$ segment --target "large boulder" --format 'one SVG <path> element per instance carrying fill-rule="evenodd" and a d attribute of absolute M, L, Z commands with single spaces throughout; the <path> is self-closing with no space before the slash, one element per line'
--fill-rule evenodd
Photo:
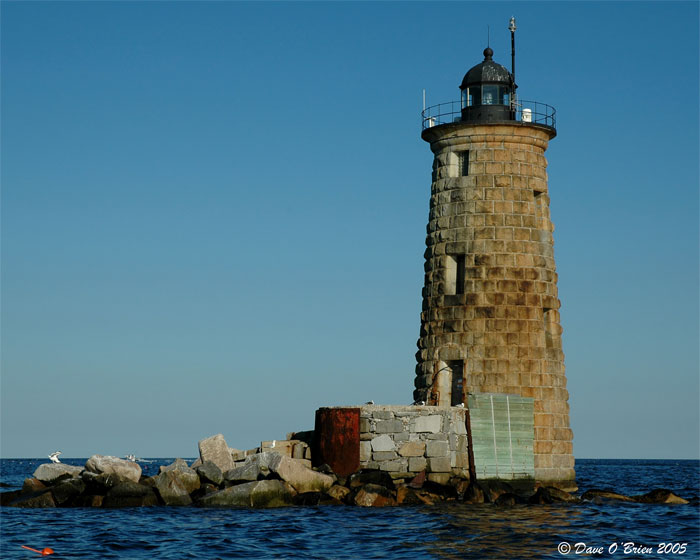
<path fill-rule="evenodd" d="M 21 494 L 8 505 L 13 507 L 26 508 L 38 508 L 57 507 L 51 492 L 48 488 L 40 491 L 27 494 Z"/>
<path fill-rule="evenodd" d="M 490 479 L 481 481 L 480 485 L 484 492 L 485 500 L 489 502 L 495 503 L 498 498 L 503 494 L 516 494 L 515 489 L 508 483 L 504 481 L 496 479 Z"/>
<path fill-rule="evenodd" d="M 39 465 L 33 474 L 33 477 L 46 484 L 52 484 L 68 478 L 78 477 L 83 470 L 82 467 L 70 465 L 62 463 L 46 463 Z"/>
<path fill-rule="evenodd" d="M 297 460 L 282 455 L 278 455 L 269 465 L 270 470 L 274 472 L 283 480 L 289 483 L 297 493 L 316 492 L 326 492 L 335 482 L 335 478 L 329 475 L 314 471 L 302 464 Z"/>
<path fill-rule="evenodd" d="M 183 506 L 190 505 L 192 501 L 190 494 L 183 483 L 179 472 L 175 471 L 165 471 L 156 476 L 152 479 L 154 483 L 153 487 L 165 505 L 172 506 Z M 197 478 L 197 490 L 199 487 L 199 478 Z"/>
<path fill-rule="evenodd" d="M 475 481 L 471 481 L 469 485 L 465 491 L 463 495 L 463 500 L 465 503 L 476 504 L 482 504 L 486 501 L 486 497 L 485 493 L 483 489 L 479 483 Z"/>
<path fill-rule="evenodd" d="M 224 473 L 234 468 L 234 462 L 228 446 L 222 434 L 218 434 L 202 440 L 198 444 L 200 457 L 202 464 L 208 461 L 213 462 Z"/>
<path fill-rule="evenodd" d="M 158 505 L 158 499 L 153 489 L 147 486 L 132 482 L 127 481 L 118 484 L 109 490 L 102 501 L 102 507 L 112 508 L 125 507 L 138 507 Z"/>
<path fill-rule="evenodd" d="M 409 486 L 401 486 L 397 488 L 396 502 L 400 505 L 430 505 L 440 501 L 440 497 L 429 492 L 420 489 L 416 489 Z"/>
<path fill-rule="evenodd" d="M 189 467 L 185 461 L 181 459 L 178 459 L 170 465 L 160 467 L 160 474 L 154 478 L 158 479 L 162 475 L 169 475 L 161 479 L 177 479 L 180 485 L 190 494 L 199 489 L 200 485 L 200 480 L 199 476 L 195 470 Z"/>
<path fill-rule="evenodd" d="M 607 500 L 629 502 L 634 502 L 635 500 L 625 495 L 620 494 L 610 490 L 591 489 L 582 494 L 581 500 L 586 501 L 603 502 L 601 501 Z"/>
<path fill-rule="evenodd" d="M 26 478 L 23 483 L 22 489 L 22 493 L 28 493 L 37 492 L 46 488 L 47 487 L 44 483 L 39 480 L 35 478 Z"/>
<path fill-rule="evenodd" d="M 195 470 L 200 479 L 204 483 L 210 483 L 219 486 L 223 483 L 224 478 L 222 472 L 217 465 L 210 461 L 208 461 L 196 467 Z"/>
<path fill-rule="evenodd" d="M 336 500 L 343 502 L 351 492 L 351 490 L 344 486 L 337 485 L 333 485 L 326 493 L 327 495 Z"/>
<path fill-rule="evenodd" d="M 349 482 L 350 488 L 357 488 L 369 483 L 383 486 L 391 491 L 396 488 L 393 480 L 389 473 L 385 471 L 370 469 L 364 469 L 359 472 L 351 475 Z"/>
<path fill-rule="evenodd" d="M 667 489 L 655 489 L 643 495 L 634 496 L 631 498 L 640 503 L 672 504 L 688 504 L 689 502 L 675 494 L 671 491 Z"/>
<path fill-rule="evenodd" d="M 16 490 L 12 491 L 0 492 L 0 506 L 9 506 L 12 502 L 16 500 L 25 494 L 22 490 Z"/>
<path fill-rule="evenodd" d="M 254 482 L 250 482 L 230 487 L 204 496 L 199 500 L 198 505 L 209 507 L 274 507 L 292 505 L 295 492 L 287 483 L 279 480 L 263 480 Z"/>
<path fill-rule="evenodd" d="M 377 484 L 367 483 L 357 493 L 354 498 L 355 505 L 366 507 L 375 507 L 392 506 L 396 505 L 396 500 L 395 500 L 392 492 L 383 486 Z"/>
<path fill-rule="evenodd" d="M 525 500 L 514 493 L 506 492 L 499 495 L 498 497 L 494 502 L 495 506 L 506 507 L 510 507 L 521 504 L 525 503 Z M 541 502 L 544 503 L 552 503 L 551 502 Z"/>
<path fill-rule="evenodd" d="M 258 455 L 254 455 L 247 458 L 244 464 L 228 471 L 224 475 L 224 479 L 228 484 L 233 485 L 256 481 L 264 478 L 269 475 L 270 471 L 268 465 L 257 459 Z"/>
<path fill-rule="evenodd" d="M 188 466 L 187 462 L 181 458 L 177 458 L 174 462 L 168 465 L 163 465 L 159 466 L 159 473 L 177 470 L 186 472 L 193 471 L 195 467 Z"/>
<path fill-rule="evenodd" d="M 73 478 L 71 479 L 65 480 L 51 487 L 51 492 L 56 505 L 61 506 L 67 506 L 72 504 L 74 500 L 78 498 L 86 489 L 86 485 L 81 478 Z"/>
<path fill-rule="evenodd" d="M 131 481 L 137 484 L 141 476 L 141 468 L 137 463 L 112 456 L 94 455 L 87 460 L 85 467 L 85 471 L 99 475 L 114 476 L 123 481 Z"/>

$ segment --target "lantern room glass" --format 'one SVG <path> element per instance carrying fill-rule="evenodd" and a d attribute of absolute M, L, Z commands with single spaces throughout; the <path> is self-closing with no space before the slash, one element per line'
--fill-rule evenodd
<path fill-rule="evenodd" d="M 487 84 L 468 87 L 462 90 L 462 95 L 461 102 L 462 108 L 484 105 L 510 105 L 510 87 L 501 85 L 490 85 Z"/>

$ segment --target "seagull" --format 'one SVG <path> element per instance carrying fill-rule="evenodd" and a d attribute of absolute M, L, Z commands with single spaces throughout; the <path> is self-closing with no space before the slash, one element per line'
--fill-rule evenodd
<path fill-rule="evenodd" d="M 464 403 L 460 403 L 455 406 L 457 407 L 463 408 L 465 407 Z"/>
<path fill-rule="evenodd" d="M 364 404 L 369 405 L 374 405 L 374 401 L 372 400 L 368 401 Z"/>
<path fill-rule="evenodd" d="M 423 406 L 427 403 L 424 401 L 414 401 L 412 404 L 414 405 Z"/>
<path fill-rule="evenodd" d="M 48 456 L 53 463 L 60 463 L 59 456 L 63 453 L 60 451 L 56 451 L 52 453 L 48 455 Z"/>

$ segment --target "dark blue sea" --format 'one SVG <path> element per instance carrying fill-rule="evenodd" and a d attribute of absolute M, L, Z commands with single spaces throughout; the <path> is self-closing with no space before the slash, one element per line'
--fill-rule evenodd
<path fill-rule="evenodd" d="M 656 488 L 668 488 L 692 503 L 685 505 L 653 505 L 628 503 L 536 505 L 501 508 L 491 505 L 451 504 L 370 509 L 341 506 L 301 507 L 262 510 L 178 508 L 83 509 L 0 509 L 0 558 L 22 559 L 40 556 L 21 548 L 22 544 L 38 549 L 49 547 L 56 553 L 51 558 L 200 559 L 254 558 L 301 559 L 554 559 L 584 557 L 607 558 L 700 558 L 700 461 L 624 460 L 577 460 L 576 467 L 580 492 L 593 488 L 610 488 L 628 495 L 641 494 Z M 29 459 L 0 459 L 0 481 L 16 490 L 43 460 Z M 155 473 L 160 464 L 169 464 L 173 459 L 160 459 L 142 465 L 146 474 Z M 65 459 L 66 463 L 81 465 L 86 461 Z"/>

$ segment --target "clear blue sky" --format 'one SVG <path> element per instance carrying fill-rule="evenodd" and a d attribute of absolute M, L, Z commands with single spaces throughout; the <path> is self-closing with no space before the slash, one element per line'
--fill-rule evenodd
<path fill-rule="evenodd" d="M 494 59 L 509 67 L 508 18 L 517 16 L 517 75 L 521 97 L 551 104 L 557 108 L 558 135 L 547 153 L 575 453 L 577 457 L 697 458 L 699 437 L 698 293 L 698 2 L 368 3 L 2 2 L 2 398 L 0 454 L 4 457 L 43 456 L 58 448 L 68 455 L 194 456 L 199 439 L 221 431 L 231 447 L 246 448 L 313 426 L 315 409 L 325 405 L 410 402 L 412 398 L 432 157 L 419 135 L 422 88 L 431 104 L 457 99 L 462 75 L 481 59 L 489 24 Z"/>

